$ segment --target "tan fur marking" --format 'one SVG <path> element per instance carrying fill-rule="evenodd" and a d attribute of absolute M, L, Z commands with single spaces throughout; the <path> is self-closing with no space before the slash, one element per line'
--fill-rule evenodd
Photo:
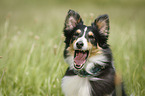
<path fill-rule="evenodd" d="M 89 31 L 91 32 L 88 32 L 89 37 L 90 36 L 94 36 L 93 32 Z"/>
<path fill-rule="evenodd" d="M 89 57 L 91 57 L 102 53 L 102 49 L 97 43 L 97 49 L 95 45 L 94 47 L 91 43 L 88 43 L 90 55 Z"/>
<path fill-rule="evenodd" d="M 122 77 L 120 73 L 116 73 L 115 78 L 115 84 L 116 86 L 121 85 L 122 79 Z"/>
<path fill-rule="evenodd" d="M 81 33 L 81 30 L 79 29 L 75 32 L 80 33 Z"/>
<path fill-rule="evenodd" d="M 67 50 L 69 51 L 69 55 L 74 55 L 74 51 L 75 51 L 73 47 L 73 46 L 76 41 L 75 39 L 74 42 L 71 44 L 69 45 L 71 46 L 66 49 Z"/>
<path fill-rule="evenodd" d="M 115 76 L 115 88 L 117 96 L 122 96 L 122 77 L 120 73 L 118 71 Z"/>
<path fill-rule="evenodd" d="M 81 20 L 81 19 L 80 17 L 77 22 L 78 24 Z"/>

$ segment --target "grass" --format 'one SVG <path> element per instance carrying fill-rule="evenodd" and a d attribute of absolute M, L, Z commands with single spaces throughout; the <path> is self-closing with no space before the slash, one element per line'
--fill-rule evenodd
<path fill-rule="evenodd" d="M 141 1 L 137 2 L 135 0 L 131 2 L 127 1 L 120 1 L 116 2 L 112 0 L 112 2 L 104 1 L 98 1 L 92 0 L 92 3 L 86 1 L 86 3 L 77 2 L 77 4 L 73 1 L 67 2 L 64 0 L 62 2 L 58 1 L 49 2 L 44 0 L 43 2 L 37 1 L 23 1 L 15 0 L 15 2 L 5 0 L 2 0 L 0 4 L 0 43 L 0 96 L 63 96 L 61 89 L 61 79 L 63 76 L 68 65 L 64 62 L 63 57 L 64 39 L 62 35 L 62 31 L 65 17 L 67 11 L 71 8 L 79 12 L 84 20 L 85 24 L 89 25 L 98 15 L 106 13 L 110 16 L 110 34 L 109 43 L 113 52 L 114 59 L 115 63 L 116 71 L 120 73 L 125 83 L 126 90 L 128 95 L 139 96 L 145 96 L 145 74 L 145 45 L 144 40 L 145 34 L 144 29 L 145 31 L 145 19 L 144 6 L 145 2 Z"/>

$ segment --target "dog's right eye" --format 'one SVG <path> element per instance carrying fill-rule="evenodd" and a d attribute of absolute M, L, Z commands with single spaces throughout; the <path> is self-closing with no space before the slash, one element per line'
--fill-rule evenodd
<path fill-rule="evenodd" d="M 91 35 L 87 36 L 91 39 L 93 39 L 95 37 Z"/>
<path fill-rule="evenodd" d="M 74 36 L 79 36 L 79 33 L 76 32 L 75 34 L 74 32 Z"/>

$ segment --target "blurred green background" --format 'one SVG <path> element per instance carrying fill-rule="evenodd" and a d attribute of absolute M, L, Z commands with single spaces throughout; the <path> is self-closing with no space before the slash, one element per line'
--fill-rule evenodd
<path fill-rule="evenodd" d="M 85 24 L 90 25 L 96 17 L 102 14 L 108 14 L 110 19 L 110 35 L 108 43 L 110 44 L 112 49 L 115 63 L 116 70 L 123 78 L 127 94 L 134 96 L 145 96 L 145 42 L 145 4 L 145 0 L 51 0 L 0 0 L 0 96 L 63 96 L 63 93 L 61 91 L 61 79 L 63 76 L 67 67 L 67 65 L 63 59 L 64 38 L 62 33 L 65 19 L 68 10 L 72 9 L 80 13 L 82 17 Z"/>

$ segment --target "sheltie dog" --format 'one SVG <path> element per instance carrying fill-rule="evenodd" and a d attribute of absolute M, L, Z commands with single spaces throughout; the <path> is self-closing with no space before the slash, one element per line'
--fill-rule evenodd
<path fill-rule="evenodd" d="M 78 13 L 72 10 L 69 10 L 65 20 L 64 29 L 65 42 L 64 57 L 65 61 L 69 64 L 69 66 L 62 80 L 62 91 L 64 92 L 65 96 L 116 96 L 115 85 L 119 82 L 118 78 L 116 82 L 116 76 L 115 69 L 113 65 L 113 62 L 112 53 L 107 42 L 109 34 L 109 18 L 107 14 L 100 16 L 94 20 L 94 22 L 89 26 L 84 25 L 82 19 Z M 120 96 L 126 96 L 123 89 L 122 91 Z"/>

